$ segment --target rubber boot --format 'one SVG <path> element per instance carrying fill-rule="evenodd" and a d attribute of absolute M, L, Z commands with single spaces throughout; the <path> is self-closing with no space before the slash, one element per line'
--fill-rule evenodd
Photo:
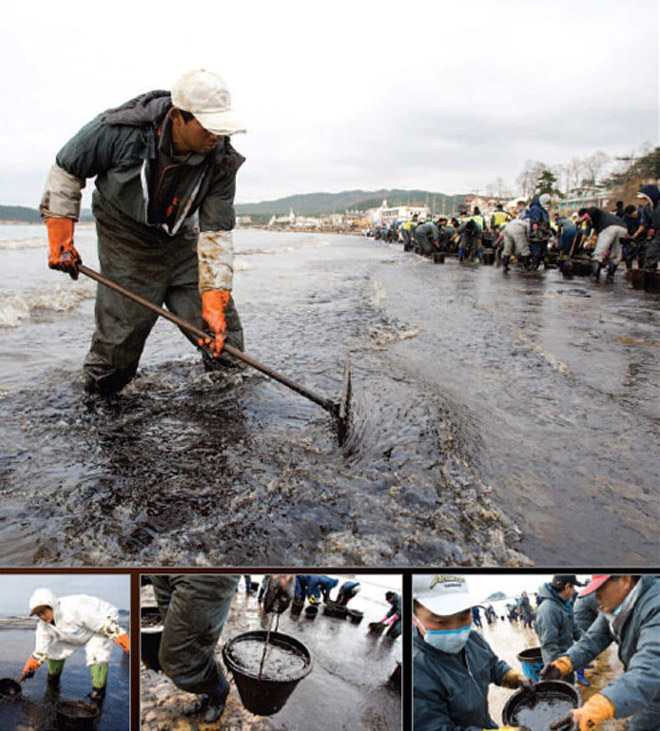
<path fill-rule="evenodd" d="M 99 687 L 93 687 L 89 695 L 90 699 L 97 704 L 102 702 L 105 697 L 106 691 L 106 686 L 101 686 Z"/>
<path fill-rule="evenodd" d="M 503 271 L 508 273 L 510 265 L 510 257 L 511 256 L 507 255 L 502 257 L 502 259 Z"/>
<path fill-rule="evenodd" d="M 214 723 L 218 721 L 224 712 L 226 700 L 229 693 L 229 685 L 223 677 L 223 679 L 209 697 L 209 701 L 204 719 L 205 723 Z"/>
<path fill-rule="evenodd" d="M 584 672 L 585 674 L 585 667 L 583 666 L 576 669 L 575 673 L 577 682 L 582 685 L 589 686 L 592 684 L 585 677 Z"/>
<path fill-rule="evenodd" d="M 618 266 L 610 263 L 608 266 L 608 270 L 606 279 L 609 283 L 614 281 L 614 277 L 617 267 Z"/>
<path fill-rule="evenodd" d="M 44 699 L 47 703 L 56 703 L 60 697 L 61 674 L 51 674 L 49 673 L 47 677 L 47 684 Z"/>
<path fill-rule="evenodd" d="M 183 713 L 186 716 L 191 716 L 206 710 L 205 722 L 212 723 L 218 720 L 221 716 L 224 710 L 226 699 L 229 693 L 229 685 L 224 677 L 211 694 L 202 694 L 190 704 L 184 708 Z"/>
<path fill-rule="evenodd" d="M 599 280 L 600 272 L 602 267 L 602 263 L 594 260 L 591 260 L 591 276 L 597 281 Z"/>

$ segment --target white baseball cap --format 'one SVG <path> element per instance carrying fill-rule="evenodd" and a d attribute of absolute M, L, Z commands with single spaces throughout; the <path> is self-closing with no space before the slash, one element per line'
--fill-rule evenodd
<path fill-rule="evenodd" d="M 442 616 L 448 616 L 459 613 L 479 604 L 475 597 L 470 594 L 465 577 L 461 576 L 425 574 L 413 576 L 413 598 L 434 614 Z"/>
<path fill-rule="evenodd" d="M 183 74 L 174 84 L 171 93 L 173 105 L 184 111 L 192 113 L 202 126 L 211 133 L 218 135 L 230 135 L 246 131 L 234 117 L 232 108 L 230 95 L 225 82 L 220 76 L 204 69 L 196 69 Z"/>

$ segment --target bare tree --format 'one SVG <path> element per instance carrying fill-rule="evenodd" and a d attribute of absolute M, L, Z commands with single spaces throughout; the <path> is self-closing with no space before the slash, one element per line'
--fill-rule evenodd
<path fill-rule="evenodd" d="M 502 177 L 498 176 L 497 178 L 486 185 L 485 190 L 487 196 L 502 199 L 511 198 L 512 194 L 510 189 L 506 184 Z"/>
<path fill-rule="evenodd" d="M 546 165 L 539 161 L 535 161 L 527 160 L 523 170 L 517 178 L 516 182 L 522 192 L 523 197 L 527 198 L 531 198 L 534 194 L 537 182 L 542 173 L 548 169 Z"/>
<path fill-rule="evenodd" d="M 594 186 L 596 186 L 606 167 L 610 162 L 610 157 L 601 151 L 597 151 L 585 159 L 583 165 L 585 174 L 584 181 Z"/>

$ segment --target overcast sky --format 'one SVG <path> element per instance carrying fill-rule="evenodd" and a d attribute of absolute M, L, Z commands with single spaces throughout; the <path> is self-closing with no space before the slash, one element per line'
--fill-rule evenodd
<path fill-rule="evenodd" d="M 450 0 L 394 2 L 366 0 L 322 2 L 197 0 L 191 3 L 141 0 L 102 2 L 24 0 L 3 5 L 0 35 L 0 203 L 37 206 L 47 171 L 61 145 L 94 115 L 149 89 L 168 88 L 183 71 L 202 66 L 220 73 L 228 81 L 236 114 L 249 131 L 234 138 L 234 145 L 248 158 L 238 177 L 237 202 L 254 202 L 300 193 L 354 189 L 419 188 L 451 194 L 482 190 L 499 175 L 512 187 L 527 159 L 558 165 L 600 150 L 612 156 L 629 153 L 647 142 L 658 144 L 658 0 L 497 0 Z"/>
<path fill-rule="evenodd" d="M 106 600 L 120 609 L 130 610 L 130 576 L 118 574 L 64 574 L 51 573 L 47 574 L 0 574 L 0 615 L 28 615 L 29 598 L 37 588 L 48 588 L 57 596 L 80 594 L 88 594 Z"/>

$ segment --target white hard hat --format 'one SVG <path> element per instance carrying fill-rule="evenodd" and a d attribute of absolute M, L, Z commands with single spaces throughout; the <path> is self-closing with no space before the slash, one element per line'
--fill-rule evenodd
<path fill-rule="evenodd" d="M 480 603 L 470 593 L 464 576 L 424 574 L 413 576 L 413 598 L 434 614 L 442 616 L 447 616 L 459 613 Z"/>
<path fill-rule="evenodd" d="M 173 105 L 184 111 L 192 113 L 202 126 L 211 133 L 218 135 L 230 135 L 246 131 L 234 117 L 231 105 L 231 98 L 225 82 L 220 76 L 204 69 L 198 69 L 184 73 L 174 84 L 171 94 Z"/>

